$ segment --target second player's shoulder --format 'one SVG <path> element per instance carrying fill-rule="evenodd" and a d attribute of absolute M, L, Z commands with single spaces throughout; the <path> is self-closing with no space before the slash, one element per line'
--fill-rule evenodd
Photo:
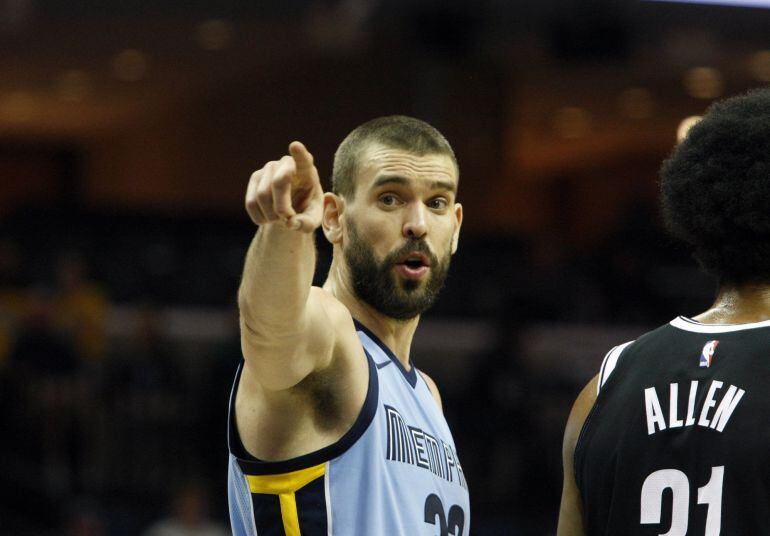
<path fill-rule="evenodd" d="M 619 378 L 626 377 L 634 371 L 634 377 L 645 370 L 652 371 L 667 367 L 668 360 L 666 356 L 676 353 L 692 345 L 692 334 L 680 328 L 674 320 L 642 333 L 633 339 L 613 347 L 605 354 L 600 366 L 597 387 L 597 392 L 601 392 L 607 383 L 617 383 Z"/>
<path fill-rule="evenodd" d="M 598 393 L 608 380 L 617 367 L 621 357 L 630 345 L 637 341 L 633 340 L 615 346 L 608 351 L 604 357 L 601 364 L 598 375 L 595 378 L 595 383 L 596 387 L 595 394 Z"/>
<path fill-rule="evenodd" d="M 565 430 L 562 448 L 562 458 L 564 479 L 557 532 L 558 536 L 584 536 L 584 527 L 582 505 L 575 477 L 574 463 L 574 457 L 576 446 L 586 420 L 594 405 L 597 397 L 599 376 L 597 373 L 583 388 L 572 407 Z"/>
<path fill-rule="evenodd" d="M 597 397 L 600 376 L 598 373 L 585 385 L 576 399 L 573 405 L 569 416 L 565 433 L 564 446 L 572 452 L 586 420 L 593 407 Z"/>

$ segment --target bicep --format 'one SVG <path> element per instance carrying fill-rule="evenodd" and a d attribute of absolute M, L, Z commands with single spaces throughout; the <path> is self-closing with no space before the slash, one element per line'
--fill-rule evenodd
<path fill-rule="evenodd" d="M 596 399 L 598 375 L 592 379 L 583 389 L 573 405 L 565 430 L 562 449 L 563 467 L 564 476 L 557 535 L 562 536 L 584 536 L 584 521 L 580 493 L 576 482 L 574 468 L 574 454 L 576 445 L 584 423 Z"/>

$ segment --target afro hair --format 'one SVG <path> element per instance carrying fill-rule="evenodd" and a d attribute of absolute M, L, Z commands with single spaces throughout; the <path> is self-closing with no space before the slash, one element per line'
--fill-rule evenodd
<path fill-rule="evenodd" d="M 677 146 L 661 168 L 661 187 L 663 212 L 668 230 L 692 248 L 694 256 L 705 270 L 718 278 L 721 284 L 770 283 L 770 88 L 763 88 L 713 104 L 701 120 L 691 128 L 684 140 Z"/>

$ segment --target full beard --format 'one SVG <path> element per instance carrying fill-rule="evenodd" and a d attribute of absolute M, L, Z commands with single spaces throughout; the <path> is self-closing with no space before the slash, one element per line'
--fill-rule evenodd
<path fill-rule="evenodd" d="M 353 289 L 357 297 L 384 315 L 397 320 L 406 321 L 419 315 L 432 306 L 444 284 L 449 270 L 450 257 L 448 253 L 440 262 L 422 239 L 411 239 L 399 249 L 388 254 L 382 261 L 378 262 L 370 245 L 361 238 L 355 226 L 350 224 L 349 244 L 343 253 L 352 278 Z M 397 259 L 413 252 L 419 252 L 430 258 L 430 268 L 427 281 L 406 279 L 402 280 L 396 276 L 393 269 Z"/>

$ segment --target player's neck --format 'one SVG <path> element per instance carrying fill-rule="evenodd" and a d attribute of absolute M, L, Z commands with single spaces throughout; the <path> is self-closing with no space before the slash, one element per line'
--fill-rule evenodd
<path fill-rule="evenodd" d="M 709 324 L 743 324 L 770 320 L 770 285 L 748 284 L 737 286 L 724 286 L 720 289 L 713 305 L 706 311 L 695 317 L 697 321 Z"/>
<path fill-rule="evenodd" d="M 361 323 L 368 329 L 384 344 L 388 347 L 399 360 L 406 370 L 410 369 L 409 360 L 412 340 L 419 322 L 419 317 L 404 321 L 395 320 L 380 313 L 367 304 L 359 300 L 356 300 L 350 304 L 346 303 L 354 319 Z"/>
<path fill-rule="evenodd" d="M 409 362 L 411 343 L 419 321 L 420 316 L 404 321 L 396 320 L 381 313 L 371 306 L 358 298 L 351 286 L 338 270 L 335 270 L 334 262 L 323 286 L 324 290 L 330 293 L 348 308 L 353 318 L 362 324 L 370 331 L 384 344 L 389 348 L 407 370 L 409 369 Z"/>

